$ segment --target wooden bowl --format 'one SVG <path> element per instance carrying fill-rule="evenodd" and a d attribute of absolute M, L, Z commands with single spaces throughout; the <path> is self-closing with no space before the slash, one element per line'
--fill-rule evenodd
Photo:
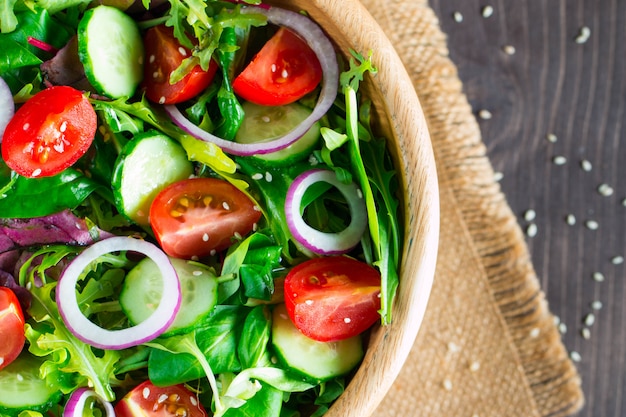
<path fill-rule="evenodd" d="M 403 205 L 405 229 L 405 237 L 400 274 L 400 284 L 394 307 L 392 324 L 374 330 L 363 362 L 343 394 L 324 417 L 366 417 L 371 415 L 387 393 L 402 367 L 413 345 L 424 315 L 434 276 L 439 234 L 439 199 L 437 178 L 432 148 L 424 115 L 414 88 L 399 57 L 379 26 L 358 0 L 276 0 L 269 3 L 293 10 L 305 10 L 325 31 L 345 55 L 351 48 L 365 55 L 371 50 L 378 73 L 368 78 L 365 92 L 374 104 L 378 132 L 390 139 L 389 146 L 395 158 L 402 186 L 405 191 Z"/>

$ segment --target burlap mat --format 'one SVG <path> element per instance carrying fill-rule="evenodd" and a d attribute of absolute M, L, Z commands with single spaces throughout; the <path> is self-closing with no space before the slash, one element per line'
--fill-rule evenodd
<path fill-rule="evenodd" d="M 538 283 L 521 230 L 497 183 L 484 146 L 477 123 L 465 96 L 454 65 L 449 58 L 444 34 L 440 30 L 436 16 L 425 0 L 362 0 L 387 34 L 409 71 L 427 118 L 436 157 L 441 191 L 441 233 L 438 262 L 433 289 L 422 327 L 406 364 L 391 390 L 374 415 L 378 417 L 395 416 L 509 416 L 567 416 L 579 410 L 583 402 L 579 376 L 560 340 L 560 336 Z"/>

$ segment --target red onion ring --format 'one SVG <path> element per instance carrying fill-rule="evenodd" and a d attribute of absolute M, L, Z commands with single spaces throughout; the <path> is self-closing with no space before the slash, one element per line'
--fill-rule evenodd
<path fill-rule="evenodd" d="M 359 188 L 354 183 L 346 184 L 339 181 L 334 172 L 329 170 L 318 169 L 308 171 L 298 176 L 291 185 L 287 193 L 285 205 L 285 212 L 288 226 L 295 239 L 308 249 L 318 254 L 331 255 L 347 253 L 358 244 L 367 227 L 366 206 Z M 322 232 L 309 226 L 304 220 L 300 212 L 302 199 L 306 190 L 313 184 L 319 182 L 326 182 L 337 188 L 342 194 L 348 203 L 350 210 L 351 220 L 349 225 L 343 230 L 337 233 Z"/>
<path fill-rule="evenodd" d="M 112 404 L 99 395 L 93 390 L 85 388 L 77 388 L 70 396 L 63 410 L 63 417 L 82 417 L 86 401 L 90 397 L 95 397 L 100 404 L 104 407 L 106 417 L 115 417 L 115 413 Z"/>
<path fill-rule="evenodd" d="M 56 292 L 56 300 L 62 319 L 69 330 L 80 340 L 97 348 L 118 350 L 141 344 L 157 337 L 166 330 L 173 321 L 180 307 L 181 301 L 181 291 L 177 273 L 164 252 L 152 243 L 138 239 L 121 236 L 109 238 L 96 242 L 76 257 L 64 271 L 58 282 Z M 79 277 L 92 261 L 105 254 L 125 250 L 141 253 L 151 258 L 159 267 L 162 274 L 163 284 L 162 297 L 157 308 L 151 316 L 137 325 L 119 330 L 109 330 L 98 326 L 84 316 L 79 308 L 76 295 L 76 285 Z"/>
<path fill-rule="evenodd" d="M 15 111 L 15 106 L 12 94 L 10 89 L 6 82 L 0 76 L 0 142 L 2 141 L 2 137 L 4 133 L 6 127 L 9 122 L 13 116 Z"/>
<path fill-rule="evenodd" d="M 225 140 L 205 131 L 194 124 L 184 116 L 175 105 L 165 105 L 164 109 L 176 125 L 189 134 L 201 140 L 214 143 L 220 147 L 226 152 L 234 155 L 247 156 L 271 153 L 287 147 L 306 133 L 313 124 L 326 114 L 332 105 L 337 95 L 339 74 L 339 69 L 333 45 L 319 26 L 309 18 L 301 14 L 280 8 L 273 7 L 267 8 L 251 6 L 242 8 L 242 13 L 256 13 L 265 15 L 271 23 L 289 28 L 302 37 L 316 54 L 322 68 L 323 76 L 321 90 L 316 104 L 311 114 L 299 125 L 283 136 L 267 142 L 246 144 Z"/>

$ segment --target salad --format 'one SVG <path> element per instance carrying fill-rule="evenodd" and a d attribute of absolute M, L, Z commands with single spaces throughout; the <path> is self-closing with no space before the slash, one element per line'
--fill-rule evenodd
<path fill-rule="evenodd" d="M 321 416 L 341 393 L 363 357 L 370 327 L 391 323 L 402 238 L 396 174 L 384 139 L 374 133 L 371 104 L 358 90 L 366 74 L 377 72 L 367 55 L 354 50 L 343 56 L 305 11 L 295 12 L 254 1 L 180 0 L 11 0 L 0 9 L 0 286 L 0 416 Z"/>

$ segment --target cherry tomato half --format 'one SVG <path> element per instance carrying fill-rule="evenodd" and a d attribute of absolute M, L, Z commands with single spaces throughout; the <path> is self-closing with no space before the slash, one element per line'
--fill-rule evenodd
<path fill-rule="evenodd" d="M 9 167 L 22 176 L 31 177 L 55 175 L 70 166 L 86 153 L 93 140 L 97 126 L 97 117 L 95 111 L 89 101 L 80 91 L 68 86 L 54 86 L 40 91 L 19 108 L 7 126 L 2 141 L 2 157 Z"/>
<path fill-rule="evenodd" d="M 290 270 L 285 279 L 284 286 L 285 303 L 291 320 L 301 332 L 312 339 L 325 342 L 341 340 L 354 336 L 366 330 L 379 319 L 381 278 L 377 270 L 365 263 L 343 256 L 310 259 Z"/>
<path fill-rule="evenodd" d="M 226 181 L 213 178 L 193 178 L 171 184 L 159 193 L 151 204 L 150 213 L 150 224 L 162 248 L 168 255 L 179 258 L 202 257 L 229 247 L 234 241 L 234 236 L 238 235 L 243 236 L 249 233 L 261 216 L 260 210 L 245 194 Z"/>
<path fill-rule="evenodd" d="M 0 369 L 5 367 L 18 357 L 21 352 L 25 342 L 24 326 L 25 324 L 24 317 L 19 302 L 13 291 L 6 287 L 0 287 L 0 335 L 2 338 L 2 343 L 0 343 Z"/>
<path fill-rule="evenodd" d="M 174 104 L 186 101 L 196 96 L 209 86 L 213 79 L 218 67 L 217 63 L 212 60 L 206 72 L 197 64 L 184 78 L 174 84 L 170 84 L 171 73 L 179 67 L 185 58 L 191 56 L 191 50 L 181 45 L 174 35 L 173 28 L 160 25 L 148 29 L 144 36 L 145 59 L 143 88 L 145 88 L 146 97 L 153 102 L 163 104 Z"/>
<path fill-rule="evenodd" d="M 283 27 L 269 40 L 241 73 L 234 79 L 233 86 L 234 92 L 244 99 L 258 104 L 272 106 L 289 104 L 301 98 L 315 89 L 322 77 L 322 70 L 318 58 L 305 41 L 289 30 Z"/>
<path fill-rule="evenodd" d="M 198 400 L 196 394 L 190 391 L 182 385 L 177 385 L 166 387 L 157 387 L 148 380 L 137 386 L 127 394 L 115 405 L 114 409 L 116 417 L 171 417 L 175 416 L 198 417 L 206 417 L 208 414 L 202 405 Z"/>

